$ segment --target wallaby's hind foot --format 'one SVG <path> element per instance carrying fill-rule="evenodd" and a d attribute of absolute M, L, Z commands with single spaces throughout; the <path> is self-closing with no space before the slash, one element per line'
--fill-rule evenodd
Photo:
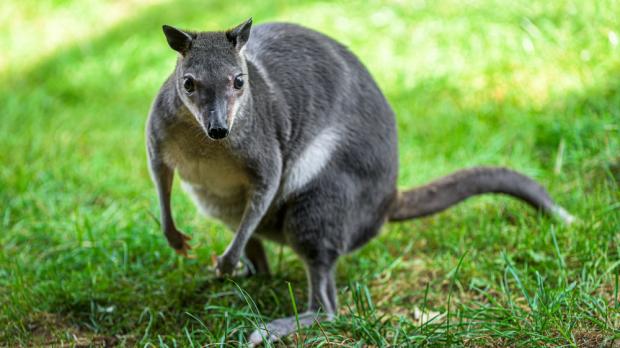
<path fill-rule="evenodd" d="M 276 342 L 294 332 L 298 329 L 298 321 L 299 323 L 299 328 L 303 328 L 311 326 L 315 323 L 322 321 L 328 321 L 333 319 L 333 315 L 328 315 L 316 312 L 308 311 L 309 312 L 302 313 L 297 317 L 293 316 L 275 320 L 252 332 L 248 339 L 251 348 L 266 342 Z"/>
<path fill-rule="evenodd" d="M 310 288 L 308 310 L 297 317 L 293 316 L 277 319 L 257 329 L 250 335 L 248 339 L 252 347 L 258 345 L 263 341 L 275 342 L 288 335 L 300 328 L 308 327 L 319 321 L 328 321 L 334 318 L 337 308 L 337 295 L 336 288 L 333 276 L 332 266 L 317 265 L 307 265 Z"/>
<path fill-rule="evenodd" d="M 389 215 L 389 221 L 399 221 L 427 216 L 440 212 L 472 196 L 490 193 L 497 193 L 506 194 L 524 201 L 534 208 L 542 211 L 569 224 L 575 221 L 574 217 L 551 199 L 547 191 L 539 184 L 527 176 L 506 168 L 498 167 L 476 167 L 469 169 L 461 170 L 436 180 L 428 184 L 399 193 L 395 203 Z"/>

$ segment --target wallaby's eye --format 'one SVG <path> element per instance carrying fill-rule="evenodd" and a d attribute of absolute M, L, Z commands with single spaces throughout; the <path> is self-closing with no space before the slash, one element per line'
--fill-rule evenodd
<path fill-rule="evenodd" d="M 193 79 L 189 77 L 185 77 L 183 81 L 183 87 L 188 94 L 192 93 L 195 89 L 195 87 Z"/>
<path fill-rule="evenodd" d="M 242 88 L 244 84 L 244 80 L 242 75 L 237 75 L 234 80 L 234 81 L 233 85 L 235 89 L 239 89 L 238 90 Z"/>

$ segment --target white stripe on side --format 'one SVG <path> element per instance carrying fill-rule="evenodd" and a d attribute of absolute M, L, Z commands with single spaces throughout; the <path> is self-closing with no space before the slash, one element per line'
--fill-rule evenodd
<path fill-rule="evenodd" d="M 307 146 L 300 155 L 286 171 L 282 194 L 284 198 L 299 190 L 316 177 L 329 162 L 334 152 L 337 147 L 342 136 L 338 128 L 334 127 L 329 127 L 320 132 Z"/>

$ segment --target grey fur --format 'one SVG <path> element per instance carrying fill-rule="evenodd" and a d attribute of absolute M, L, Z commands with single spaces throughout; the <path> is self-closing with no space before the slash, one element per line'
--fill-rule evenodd
<path fill-rule="evenodd" d="M 496 167 L 477 167 L 458 171 L 420 187 L 411 189 L 401 193 L 396 201 L 393 209 L 389 214 L 389 221 L 399 221 L 427 216 L 440 212 L 472 196 L 488 193 L 500 193 L 509 195 L 522 200 L 536 209 L 565 220 L 569 224 L 574 218 L 560 214 L 559 208 L 550 197 L 544 187 L 522 174 L 506 168 Z"/>
<path fill-rule="evenodd" d="M 398 196 L 396 186 L 398 164 L 396 127 L 393 111 L 368 72 L 356 57 L 342 45 L 319 33 L 296 25 L 272 23 L 252 28 L 250 20 L 226 32 L 186 32 L 166 26 L 164 31 L 171 47 L 180 53 L 175 70 L 162 87 L 153 104 L 147 124 L 147 148 L 152 177 L 159 194 L 163 231 L 170 245 L 179 253 L 186 254 L 189 247 L 188 238 L 175 227 L 170 206 L 170 193 L 174 170 L 179 173 L 186 189 L 202 210 L 226 223 L 236 233 L 228 248 L 218 259 L 217 270 L 219 274 L 230 274 L 245 251 L 257 272 L 269 273 L 269 268 L 260 240 L 270 240 L 290 246 L 306 264 L 309 283 L 309 311 L 301 322 L 307 326 L 314 320 L 330 318 L 338 311 L 333 270 L 338 257 L 363 245 L 378 234 L 380 228 L 388 218 L 397 219 L 426 215 L 406 213 L 425 210 L 431 213 L 447 208 L 470 195 L 483 193 L 490 190 L 467 189 L 455 198 L 452 192 L 459 192 L 464 183 L 484 184 L 487 171 L 472 172 L 475 179 L 460 181 L 461 176 L 453 177 L 449 185 L 431 186 L 441 191 L 438 195 L 430 195 L 423 188 Z M 275 340 L 295 330 L 294 318 L 283 318 L 252 334 L 249 339 L 256 344 L 264 338 Z M 511 194 L 525 181 L 498 180 L 505 189 L 499 191 Z M 548 202 L 543 208 L 555 206 L 543 190 L 532 190 L 533 199 Z M 235 89 L 239 76 L 246 82 L 241 89 Z M 321 309 L 327 316 L 316 316 Z"/>

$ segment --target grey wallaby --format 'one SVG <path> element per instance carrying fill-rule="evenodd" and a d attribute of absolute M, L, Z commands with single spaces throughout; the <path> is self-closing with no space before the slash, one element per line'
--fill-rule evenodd
<path fill-rule="evenodd" d="M 225 253 L 217 258 L 216 272 L 221 275 L 231 274 L 242 256 L 246 256 L 255 272 L 268 274 L 269 268 L 261 240 L 270 240 L 290 246 L 304 262 L 309 280 L 309 303 L 307 311 L 299 316 L 301 326 L 309 325 L 315 320 L 330 320 L 338 309 L 333 267 L 340 256 L 362 246 L 377 235 L 383 223 L 426 216 L 443 210 L 471 196 L 487 193 L 503 193 L 519 198 L 537 209 L 570 222 L 573 217 L 552 201 L 545 189 L 528 177 L 506 168 L 481 167 L 460 171 L 421 187 L 399 193 L 396 185 L 398 166 L 397 137 L 394 112 L 366 68 L 347 48 L 323 34 L 292 24 L 270 23 L 251 28 L 251 19 L 232 29 L 222 32 L 190 32 L 163 25 L 168 45 L 179 54 L 175 70 L 166 80 L 153 103 L 147 124 L 147 148 L 151 174 L 159 195 L 162 229 L 169 243 L 178 253 L 187 255 L 189 238 L 176 228 L 172 217 L 170 199 L 174 170 L 178 172 L 184 188 L 203 212 L 222 221 L 236 232 Z M 275 340 L 294 331 L 297 325 L 295 316 L 276 320 L 253 332 L 248 339 L 253 344 Z"/>

